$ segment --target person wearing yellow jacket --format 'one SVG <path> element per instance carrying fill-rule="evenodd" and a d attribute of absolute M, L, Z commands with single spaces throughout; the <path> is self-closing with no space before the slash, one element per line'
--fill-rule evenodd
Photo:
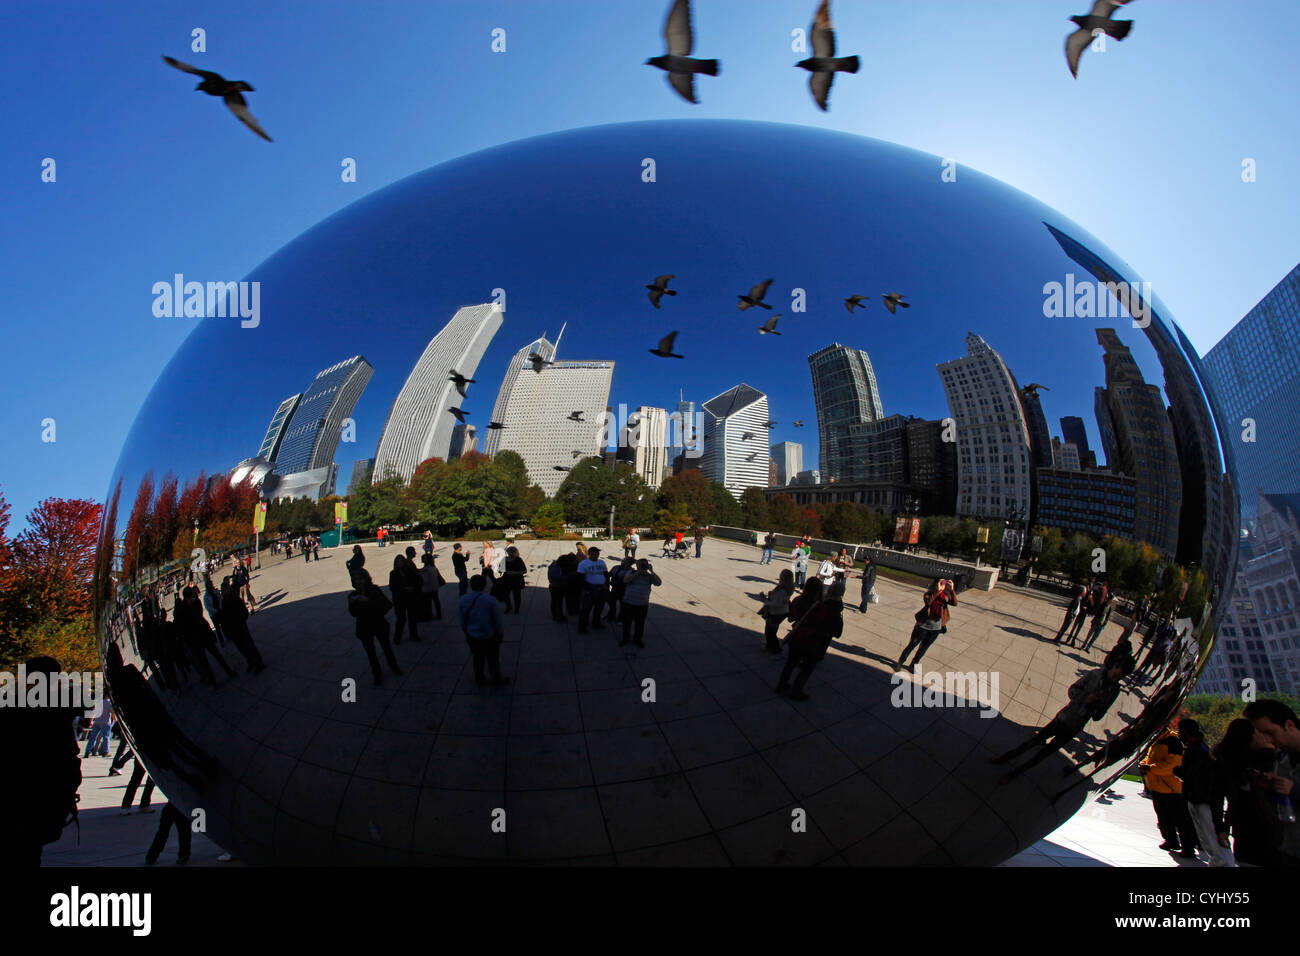
<path fill-rule="evenodd" d="M 1191 860 L 1196 859 L 1197 840 L 1194 826 L 1182 792 L 1182 782 L 1173 771 L 1182 764 L 1183 746 L 1173 726 L 1167 728 L 1151 747 L 1141 765 L 1147 789 L 1151 793 L 1159 829 L 1163 839 L 1159 849 L 1177 853 L 1180 858 Z"/>

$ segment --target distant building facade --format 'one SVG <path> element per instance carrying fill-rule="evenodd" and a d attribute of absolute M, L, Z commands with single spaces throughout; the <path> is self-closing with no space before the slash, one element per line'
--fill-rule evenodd
<path fill-rule="evenodd" d="M 878 420 L 884 416 L 876 378 L 870 358 L 865 351 L 834 343 L 808 356 L 813 394 L 818 423 L 819 470 L 827 481 L 852 481 L 860 477 L 861 457 L 853 427 Z"/>

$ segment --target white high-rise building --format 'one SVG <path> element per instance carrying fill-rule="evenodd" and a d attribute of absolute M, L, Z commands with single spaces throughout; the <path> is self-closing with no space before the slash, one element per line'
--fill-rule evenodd
<path fill-rule="evenodd" d="M 490 432 L 489 445 L 495 454 L 506 449 L 519 453 L 527 468 L 530 482 L 539 486 L 549 496 L 555 493 L 571 468 L 582 458 L 601 456 L 608 438 L 605 422 L 614 366 L 614 361 L 558 361 L 537 373 L 529 369 L 514 377 L 507 391 L 505 382 L 497 401 L 494 420 L 503 424 L 505 428 Z"/>
<path fill-rule="evenodd" d="M 666 471 L 670 471 L 671 465 L 667 447 L 669 422 L 667 409 L 641 406 L 629 416 L 619 441 L 620 453 L 625 449 L 638 475 L 652 488 L 658 488 L 662 482 Z"/>
<path fill-rule="evenodd" d="M 1053 437 L 1051 442 L 1052 460 L 1052 468 L 1073 471 L 1081 471 L 1082 467 L 1080 454 L 1077 445 L 1071 441 L 1063 441 L 1057 437 Z"/>
<path fill-rule="evenodd" d="M 706 440 L 701 466 L 702 474 L 710 480 L 722 483 L 738 499 L 746 488 L 753 487 L 764 488 L 768 485 L 770 448 L 769 407 L 766 395 L 743 383 L 703 403 Z"/>
<path fill-rule="evenodd" d="M 408 480 L 422 462 L 433 457 L 447 458 L 453 430 L 458 421 L 447 409 L 465 402 L 448 376 L 452 369 L 472 379 L 482 357 L 503 321 L 501 309 L 495 303 L 460 308 L 451 319 L 432 339 L 415 365 L 391 407 L 378 444 L 372 478 L 377 482 L 391 471 Z"/>
<path fill-rule="evenodd" d="M 558 343 L 552 344 L 543 335 L 516 352 L 507 365 L 492 413 L 492 421 L 504 422 L 507 410 L 507 403 L 514 390 L 516 382 L 521 374 L 535 375 L 529 356 L 535 353 L 544 361 L 550 362 L 554 359 Z M 489 430 L 484 437 L 484 453 L 493 457 L 501 447 L 502 430 Z"/>
<path fill-rule="evenodd" d="M 771 458 L 777 463 L 777 484 L 782 486 L 790 484 L 793 480 L 803 469 L 803 448 L 801 443 L 787 441 L 771 446 Z"/>
<path fill-rule="evenodd" d="M 1029 432 L 1014 377 L 1000 356 L 979 336 L 969 332 L 966 338 L 968 356 L 937 365 L 956 426 L 958 449 L 958 470 L 957 517 L 1004 518 L 1012 506 L 1020 508 L 1027 514 L 1030 502 L 1030 455 Z"/>

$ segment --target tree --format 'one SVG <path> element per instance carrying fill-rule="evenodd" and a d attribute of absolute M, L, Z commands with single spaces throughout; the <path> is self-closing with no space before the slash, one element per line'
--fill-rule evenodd
<path fill-rule="evenodd" d="M 542 504 L 534 513 L 529 523 L 534 535 L 540 538 L 551 538 L 558 537 L 564 530 L 565 518 L 562 508 L 557 502 L 551 501 Z"/>
<path fill-rule="evenodd" d="M 869 523 L 864 519 L 860 506 L 852 502 L 840 501 L 825 506 L 819 510 L 824 533 L 832 539 L 847 543 L 855 543 L 865 541 Z"/>
<path fill-rule="evenodd" d="M 458 533 L 470 528 L 503 528 L 508 521 L 509 477 L 489 464 L 469 468 L 455 468 L 450 471 L 437 497 L 430 507 L 430 522 L 440 528 L 446 528 Z"/>
<path fill-rule="evenodd" d="M 608 521 L 610 505 L 616 505 L 619 495 L 618 480 L 614 471 L 606 467 L 599 457 L 585 457 L 574 464 L 556 492 L 555 500 L 560 503 L 570 523 L 580 526 L 602 526 Z"/>
<path fill-rule="evenodd" d="M 27 517 L 28 528 L 13 543 L 14 564 L 26 599 L 40 617 L 61 622 L 91 613 L 95 552 L 98 541 L 101 505 L 91 500 L 50 498 L 41 501 Z"/>
<path fill-rule="evenodd" d="M 775 531 L 785 534 L 802 534 L 804 530 L 799 527 L 800 515 L 799 509 L 790 495 L 786 493 L 777 493 L 769 504 L 769 522 Z"/>
<path fill-rule="evenodd" d="M 679 504 L 671 508 L 661 508 L 656 512 L 652 526 L 652 532 L 657 537 L 666 537 L 678 531 L 684 531 L 692 524 L 691 517 L 684 505 Z"/>
<path fill-rule="evenodd" d="M 770 522 L 768 503 L 762 490 L 756 487 L 749 487 L 742 492 L 740 503 L 743 514 L 744 527 L 761 531 L 771 530 L 768 526 Z"/>
<path fill-rule="evenodd" d="M 533 514 L 545 499 L 544 492 L 540 500 L 535 498 L 529 491 L 535 487 L 529 484 L 527 468 L 521 456 L 512 450 L 502 450 L 492 460 L 492 466 L 498 470 L 505 480 L 507 492 L 507 521 L 513 523 Z"/>
<path fill-rule="evenodd" d="M 700 525 L 716 524 L 728 527 L 739 527 L 743 525 L 744 517 L 742 508 L 730 490 L 720 482 L 710 482 L 713 505 L 712 517 L 706 521 L 696 521 Z"/>
<path fill-rule="evenodd" d="M 520 516 L 525 517 L 536 514 L 547 502 L 547 497 L 545 492 L 539 485 L 533 484 L 528 486 L 517 496 L 514 509 Z M 562 517 L 562 509 L 560 511 Z"/>
<path fill-rule="evenodd" d="M 687 524 L 703 526 L 721 522 L 715 521 L 715 501 L 711 485 L 698 469 L 688 469 L 665 480 L 660 488 L 658 499 L 659 508 L 672 512 L 682 508 L 689 517 Z"/>

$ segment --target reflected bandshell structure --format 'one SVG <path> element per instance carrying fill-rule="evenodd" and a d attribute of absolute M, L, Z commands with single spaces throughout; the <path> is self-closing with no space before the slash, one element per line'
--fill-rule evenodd
<path fill-rule="evenodd" d="M 950 182 L 940 158 L 845 134 L 768 124 L 711 121 L 630 123 L 528 139 L 446 163 L 372 194 L 304 233 L 246 277 L 260 289 L 258 322 L 208 315 L 163 371 L 129 434 L 110 488 L 98 564 L 98 626 L 109 688 L 135 749 L 166 795 L 184 810 L 204 809 L 209 836 L 245 862 L 270 865 L 501 863 L 979 865 L 999 863 L 1053 830 L 1143 753 L 1189 692 L 1211 650 L 1233 569 L 1239 513 L 1226 442 L 1196 354 L 1148 285 L 1116 255 L 1069 220 L 1013 189 L 965 168 Z M 626 528 L 636 524 L 656 582 L 628 583 L 623 612 L 635 637 L 637 592 L 649 591 L 643 642 L 624 643 L 621 619 L 597 628 L 602 599 L 556 559 L 615 528 L 599 545 L 617 566 Z M 500 628 L 501 686 L 477 682 L 452 558 L 455 541 L 479 572 L 485 529 L 512 529 L 520 565 L 497 563 L 498 576 L 521 582 L 516 614 L 510 593 L 470 592 L 469 629 Z M 796 603 L 781 660 L 771 654 L 758 608 L 799 564 L 796 543 L 809 534 L 808 581 L 823 575 L 842 600 Z M 690 512 L 682 546 L 659 538 L 678 500 L 656 497 L 676 467 L 730 487 L 745 508 Z M 407 446 L 429 441 L 438 423 L 434 465 L 372 468 L 385 430 L 408 429 Z M 517 460 L 539 492 L 523 507 L 493 497 Z M 803 445 L 799 476 L 757 468 L 781 442 Z M 393 560 L 411 546 L 420 565 L 427 528 L 443 585 Z M 194 382 L 239 381 L 207 412 L 192 400 Z M 574 532 L 543 537 L 547 496 Z M 442 613 L 410 628 L 431 586 Z M 621 405 L 654 423 L 631 437 Z M 851 567 L 838 589 L 833 560 L 847 546 Z M 197 275 L 175 295 L 212 295 Z M 449 392 L 431 372 L 445 347 Z M 873 601 L 861 584 L 867 556 L 875 569 Z M 391 416 L 450 395 L 449 407 Z M 304 559 L 301 538 L 321 537 L 315 560 Z M 246 584 L 234 567 L 259 547 Z M 771 275 L 762 305 L 743 298 Z M 491 434 L 495 462 L 474 450 Z M 694 524 L 711 525 L 696 554 Z"/>

